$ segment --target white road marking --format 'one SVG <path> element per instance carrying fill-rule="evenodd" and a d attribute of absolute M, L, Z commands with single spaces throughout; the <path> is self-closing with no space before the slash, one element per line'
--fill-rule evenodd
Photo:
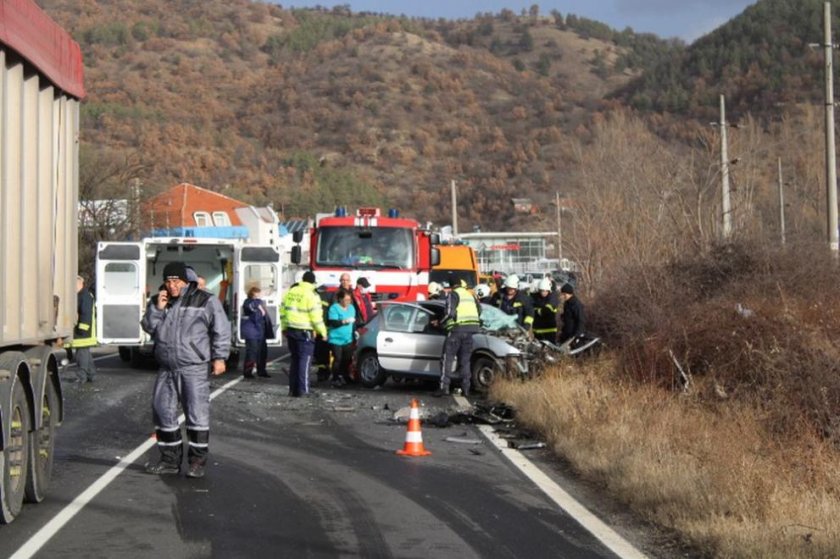
<path fill-rule="evenodd" d="M 508 447 L 507 441 L 496 435 L 491 425 L 478 425 L 478 429 L 508 460 L 564 511 L 600 541 L 611 551 L 623 559 L 646 559 L 645 555 L 577 501 L 519 451 Z M 454 398 L 459 406 L 470 406 L 469 402 L 462 396 L 455 395 Z"/>
<path fill-rule="evenodd" d="M 129 466 L 151 449 L 156 443 L 155 435 L 153 435 L 121 460 L 93 483 L 39 530 L 12 555 L 10 559 L 29 559 L 45 545 L 60 530 Z M 212 392 L 210 396 L 211 401 L 243 380 L 243 376 L 239 376 Z M 286 354 L 270 362 L 274 363 L 287 359 L 290 354 Z M 178 418 L 179 424 L 184 423 L 185 417 L 182 413 Z"/>

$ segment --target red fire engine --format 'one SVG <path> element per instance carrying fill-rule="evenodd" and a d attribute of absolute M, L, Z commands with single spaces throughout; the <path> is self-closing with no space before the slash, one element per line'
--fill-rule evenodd
<path fill-rule="evenodd" d="M 416 220 L 399 217 L 398 210 L 389 209 L 387 217 L 382 216 L 379 208 L 359 208 L 355 215 L 348 215 L 345 208 L 337 208 L 335 214 L 319 219 L 310 232 L 309 268 L 315 273 L 317 286 L 324 285 L 330 292 L 337 288 L 341 274 L 347 272 L 351 274 L 354 286 L 359 277 L 366 277 L 371 285 L 371 294 L 374 301 L 396 300 L 401 301 L 426 299 L 430 269 L 440 260 L 438 249 L 432 246 L 437 243 L 437 235 L 422 227 Z M 301 264 L 301 250 L 297 245 L 292 251 L 292 263 Z M 301 232 L 293 238 L 297 244 L 303 240 Z"/>

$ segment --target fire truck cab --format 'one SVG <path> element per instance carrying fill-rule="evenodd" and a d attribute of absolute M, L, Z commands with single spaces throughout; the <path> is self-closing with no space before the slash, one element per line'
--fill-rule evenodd
<path fill-rule="evenodd" d="M 439 250 L 435 246 L 439 237 L 420 225 L 416 220 L 400 217 L 398 210 L 392 209 L 383 217 L 379 208 L 358 208 L 356 215 L 348 215 L 346 208 L 337 208 L 334 214 L 320 218 L 310 232 L 309 267 L 315 274 L 317 285 L 325 287 L 328 292 L 337 289 L 342 273 L 350 273 L 354 284 L 359 277 L 365 277 L 371 284 L 371 295 L 374 301 L 389 301 L 422 300 L 426 298 L 430 271 L 440 260 Z M 293 239 L 298 244 L 292 248 L 292 263 L 301 264 L 301 252 L 302 232 L 298 232 Z"/>

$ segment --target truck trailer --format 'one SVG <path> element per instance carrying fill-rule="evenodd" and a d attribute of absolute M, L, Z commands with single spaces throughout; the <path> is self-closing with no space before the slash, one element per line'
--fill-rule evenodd
<path fill-rule="evenodd" d="M 44 499 L 52 474 L 55 430 L 64 418 L 57 349 L 72 337 L 76 316 L 79 100 L 84 96 L 82 61 L 80 46 L 31 0 L 0 0 L 0 286 L 0 325 L 0 505 L 0 523 L 10 523 L 20 514 L 24 500 L 37 503 Z"/>

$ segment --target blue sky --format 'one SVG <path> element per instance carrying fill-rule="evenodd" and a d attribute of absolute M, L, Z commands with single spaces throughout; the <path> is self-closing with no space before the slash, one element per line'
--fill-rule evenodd
<path fill-rule="evenodd" d="M 417 1 L 375 0 L 280 0 L 280 4 L 286 7 L 330 6 L 348 4 L 354 12 L 368 11 L 425 17 L 470 18 L 481 11 L 497 13 L 504 7 L 518 12 L 536 3 L 540 6 L 541 13 L 548 14 L 553 8 L 564 14 L 572 13 L 600 21 L 620 30 L 628 26 L 639 32 L 651 32 L 663 37 L 679 37 L 689 42 L 721 25 L 742 11 L 756 0 L 546 0 L 542 1 L 488 0 L 421 0 Z"/>

